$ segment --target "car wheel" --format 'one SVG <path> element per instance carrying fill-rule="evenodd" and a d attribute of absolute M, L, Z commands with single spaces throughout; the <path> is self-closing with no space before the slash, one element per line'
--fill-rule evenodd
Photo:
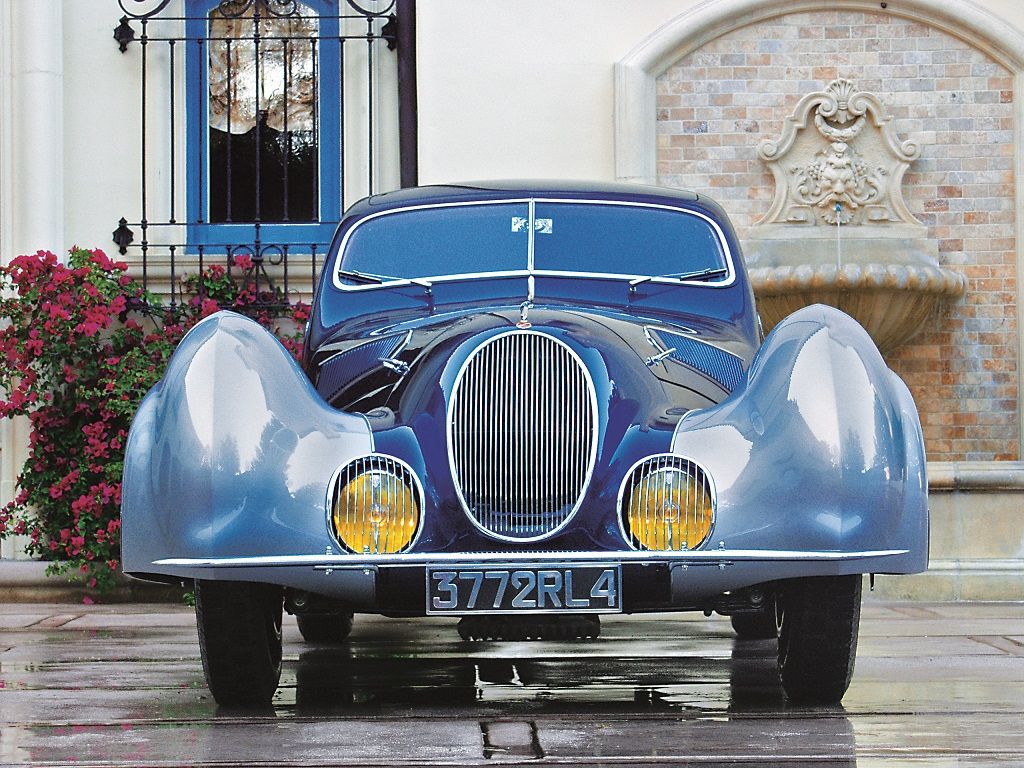
<path fill-rule="evenodd" d="M 328 615 L 297 615 L 297 621 L 299 630 L 304 640 L 311 643 L 340 643 L 347 639 L 351 632 L 353 624 L 353 613 L 348 613 Z"/>
<path fill-rule="evenodd" d="M 280 678 L 282 653 L 282 625 L 283 589 L 277 586 L 258 583 L 196 580 L 195 588 L 197 625 L 204 673 L 209 689 L 218 704 L 224 706 L 265 706 L 270 704 Z"/>
<path fill-rule="evenodd" d="M 776 611 L 774 599 L 770 598 L 760 610 L 740 613 L 730 615 L 730 620 L 733 628 L 740 639 L 747 640 L 773 639 L 777 637 Z"/>
<path fill-rule="evenodd" d="M 779 637 L 778 667 L 782 686 L 788 699 L 796 703 L 825 704 L 839 703 L 846 691 L 853 675 L 858 636 L 861 601 L 862 575 L 792 579 L 782 583 L 776 593 L 776 608 Z"/>

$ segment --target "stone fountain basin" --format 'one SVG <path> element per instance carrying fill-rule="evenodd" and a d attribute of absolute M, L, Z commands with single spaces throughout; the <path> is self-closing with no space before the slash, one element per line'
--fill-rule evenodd
<path fill-rule="evenodd" d="M 893 351 L 918 333 L 939 303 L 962 296 L 967 284 L 962 274 L 939 266 L 871 263 L 850 263 L 839 266 L 833 264 L 757 267 L 750 269 L 750 280 L 757 299 L 757 307 L 766 333 L 785 317 L 803 307 L 816 303 L 831 305 L 854 317 L 869 333 L 883 354 Z"/>

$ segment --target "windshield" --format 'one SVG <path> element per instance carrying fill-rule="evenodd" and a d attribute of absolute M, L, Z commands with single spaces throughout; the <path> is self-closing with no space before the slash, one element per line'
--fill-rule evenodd
<path fill-rule="evenodd" d="M 358 223 L 345 238 L 337 275 L 342 284 L 352 286 L 395 279 L 432 278 L 484 273 L 529 271 L 532 245 L 533 270 L 541 272 L 604 274 L 629 277 L 656 276 L 722 277 L 729 269 L 718 230 L 703 216 L 681 210 L 631 204 L 540 200 L 534 204 L 532 232 L 530 225 L 530 207 L 527 201 L 436 206 L 387 213 Z"/>
<path fill-rule="evenodd" d="M 539 270 L 570 272 L 596 272 L 627 276 L 648 275 L 677 275 L 726 267 L 718 237 L 708 221 L 698 216 L 674 210 L 611 204 L 539 203 L 535 207 L 534 269 Z"/>
<path fill-rule="evenodd" d="M 522 202 L 425 208 L 388 214 L 365 221 L 355 227 L 347 241 L 340 266 L 340 270 L 396 278 L 419 278 L 472 273 L 523 270 L 527 268 L 528 237 L 528 203 Z M 517 230 L 515 225 L 517 220 L 524 222 Z"/>

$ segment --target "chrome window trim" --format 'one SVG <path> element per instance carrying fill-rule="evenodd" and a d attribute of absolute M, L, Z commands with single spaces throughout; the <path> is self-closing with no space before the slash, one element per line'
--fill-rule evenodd
<path fill-rule="evenodd" d="M 575 351 L 569 345 L 550 334 L 530 329 L 503 329 L 476 345 L 466 357 L 454 379 L 450 395 L 446 405 L 446 439 L 449 468 L 457 497 L 465 515 L 476 528 L 490 538 L 501 541 L 515 543 L 537 542 L 553 537 L 567 526 L 579 511 L 585 498 L 595 471 L 600 433 L 600 419 L 595 386 L 589 368 Z M 453 417 L 451 406 L 469 364 L 481 349 L 503 337 L 517 334 L 529 334 L 544 337 L 564 347 L 578 364 L 585 378 L 593 417 L 592 440 L 588 467 L 582 483 L 580 493 L 572 509 L 562 522 L 553 529 L 539 536 L 524 538 L 510 537 L 490 531 L 477 521 L 463 494 L 455 465 L 455 452 L 453 448 Z"/>
<path fill-rule="evenodd" d="M 402 459 L 375 451 L 371 430 L 371 453 L 360 455 L 338 466 L 332 474 L 327 487 L 325 509 L 326 525 L 328 534 L 332 542 L 337 545 L 345 556 L 369 556 L 362 553 L 354 553 L 348 552 L 348 548 L 339 538 L 334 530 L 333 517 L 333 499 L 342 472 L 353 463 L 375 458 L 379 458 L 391 461 L 405 468 L 413 479 L 414 489 L 418 496 L 420 513 L 417 529 L 405 549 L 412 549 L 418 541 L 424 528 L 425 510 L 424 506 L 425 496 L 421 480 L 411 466 Z M 365 415 L 360 414 L 366 422 L 369 429 L 369 420 Z"/>
<path fill-rule="evenodd" d="M 649 553 L 665 552 L 679 554 L 684 554 L 697 551 L 711 540 L 717 523 L 717 490 L 714 479 L 703 464 L 687 456 L 673 453 L 660 453 L 647 456 L 637 461 L 628 469 L 620 483 L 616 501 L 616 515 L 618 522 L 620 534 L 626 546 L 630 547 L 630 551 Z M 708 483 L 711 496 L 712 521 L 707 534 L 694 550 L 651 550 L 634 547 L 630 537 L 624 526 L 622 504 L 627 483 L 633 472 L 643 464 L 654 459 L 666 458 L 675 461 L 687 461 L 698 467 L 703 473 Z"/>
<path fill-rule="evenodd" d="M 528 204 L 529 225 L 526 269 L 448 274 L 419 277 L 415 280 L 438 281 L 458 281 L 485 278 L 526 276 L 530 275 L 624 279 L 634 279 L 650 275 L 595 272 L 573 272 L 557 270 L 538 270 L 533 267 L 534 234 L 533 228 L 535 203 L 565 203 L 660 209 L 695 216 L 702 219 L 712 227 L 725 260 L 728 273 L 723 279 L 712 281 L 681 280 L 663 277 L 653 277 L 649 282 L 679 286 L 684 285 L 711 288 L 726 288 L 736 282 L 736 270 L 733 255 L 723 231 L 717 222 L 706 214 L 683 207 L 660 204 L 611 200 L 531 197 L 427 204 L 401 207 L 370 214 L 362 218 L 346 232 L 339 245 L 332 269 L 332 282 L 335 288 L 347 292 L 416 285 L 409 279 L 404 278 L 365 285 L 347 285 L 341 282 L 339 271 L 346 246 L 352 234 L 366 222 L 388 215 L 428 209 L 504 204 Z"/>
<path fill-rule="evenodd" d="M 511 559 L 518 562 L 643 562 L 647 561 L 710 566 L 729 561 L 800 562 L 824 562 L 855 561 L 873 558 L 902 556 L 911 552 L 907 549 L 855 551 L 848 552 L 815 550 L 809 551 L 787 550 L 709 549 L 681 551 L 618 551 L 538 552 L 514 554 Z M 163 567 L 223 568 L 309 566 L 317 569 L 358 568 L 376 565 L 417 566 L 446 562 L 457 563 L 510 562 L 510 552 L 464 552 L 404 553 L 385 555 L 340 554 L 276 555 L 212 558 L 167 558 L 153 561 L 152 565 Z"/>

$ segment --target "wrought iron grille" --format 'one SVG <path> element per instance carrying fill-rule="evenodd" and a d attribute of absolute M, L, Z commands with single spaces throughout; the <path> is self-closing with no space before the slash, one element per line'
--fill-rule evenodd
<path fill-rule="evenodd" d="M 334 229 L 347 202 L 395 185 L 396 179 L 382 179 L 377 167 L 383 154 L 398 154 L 402 185 L 416 184 L 415 50 L 414 45 L 415 0 L 176 0 L 117 0 L 123 13 L 113 35 L 122 53 L 136 57 L 140 68 L 138 113 L 140 206 L 136 213 L 121 218 L 111 236 L 149 291 L 164 297 L 173 309 L 183 300 L 182 278 L 219 263 L 230 277 L 242 277 L 255 298 L 254 309 L 288 305 L 293 297 L 311 295 Z"/>

